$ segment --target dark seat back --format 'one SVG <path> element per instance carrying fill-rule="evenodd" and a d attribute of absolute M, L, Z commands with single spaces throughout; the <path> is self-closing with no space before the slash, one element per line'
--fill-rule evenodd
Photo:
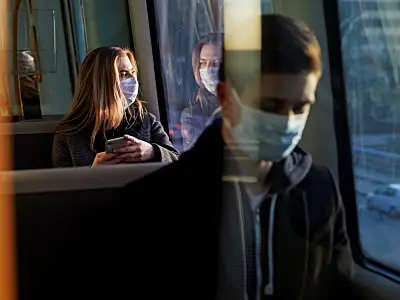
<path fill-rule="evenodd" d="M 125 267 L 129 258 L 124 252 L 124 244 L 134 242 L 134 237 L 125 236 L 123 232 L 129 232 L 128 228 L 123 228 L 122 213 L 119 209 L 120 191 L 125 184 L 140 178 L 162 166 L 163 164 L 151 164 L 123 165 L 110 167 L 54 169 L 31 171 L 19 171 L 11 172 L 15 183 L 16 219 L 19 299 L 96 299 L 106 297 L 113 299 L 123 293 L 122 282 L 127 276 Z M 125 201 L 146 201 L 146 199 L 135 199 L 134 193 L 131 198 Z"/>
<path fill-rule="evenodd" d="M 59 122 L 57 121 L 24 121 L 26 122 L 12 123 L 11 126 L 11 134 L 13 149 L 13 163 L 14 161 L 13 169 L 18 170 L 39 169 L 52 168 L 52 147 L 55 130 Z"/>

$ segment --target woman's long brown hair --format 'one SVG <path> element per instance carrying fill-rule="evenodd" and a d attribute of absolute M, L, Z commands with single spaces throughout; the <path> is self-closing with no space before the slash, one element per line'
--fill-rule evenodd
<path fill-rule="evenodd" d="M 130 50 L 114 46 L 98 48 L 90 52 L 86 57 L 83 63 L 74 97 L 71 111 L 65 116 L 60 125 L 60 129 L 57 133 L 66 134 L 74 134 L 84 129 L 91 129 L 90 145 L 93 147 L 96 136 L 99 132 L 104 133 L 108 130 L 118 127 L 126 114 L 124 106 L 125 101 L 120 85 L 118 66 L 118 60 L 120 57 L 127 56 L 131 62 L 136 74 L 137 74 L 137 64 L 133 54 Z M 136 112 L 143 121 L 144 109 L 141 101 L 137 98 L 134 104 L 138 110 L 127 110 L 130 116 Z"/>

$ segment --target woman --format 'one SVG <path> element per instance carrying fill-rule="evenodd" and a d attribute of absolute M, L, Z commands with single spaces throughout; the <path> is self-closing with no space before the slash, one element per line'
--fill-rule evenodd
<path fill-rule="evenodd" d="M 192 53 L 192 66 L 195 79 L 199 87 L 196 92 L 194 99 L 190 101 L 188 106 L 184 109 L 181 115 L 181 124 L 184 150 L 188 150 L 194 143 L 198 137 L 203 131 L 213 113 L 219 107 L 216 95 L 216 87 L 218 83 L 218 71 L 222 56 L 222 50 L 223 34 L 211 34 L 206 37 L 198 41 Z"/>
<path fill-rule="evenodd" d="M 55 134 L 52 157 L 54 167 L 60 167 L 93 166 L 156 161 L 170 162 L 178 159 L 179 153 L 172 145 L 162 126 L 151 113 L 146 112 L 141 101 L 137 98 L 139 85 L 137 79 L 137 66 L 134 56 L 129 50 L 116 47 L 103 47 L 94 50 L 88 54 L 83 63 L 80 78 L 74 98 L 72 110 L 65 116 Z M 105 154 L 105 142 L 110 139 L 124 137 L 128 146 L 118 149 L 115 153 Z"/>

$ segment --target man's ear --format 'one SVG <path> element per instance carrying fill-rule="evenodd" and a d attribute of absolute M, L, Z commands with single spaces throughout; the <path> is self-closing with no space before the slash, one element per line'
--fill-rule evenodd
<path fill-rule="evenodd" d="M 217 94 L 219 103 L 222 110 L 221 112 L 224 119 L 229 122 L 232 126 L 236 126 L 238 122 L 238 111 L 237 104 L 232 100 L 231 93 L 231 85 L 227 82 L 222 82 L 218 84 L 217 89 Z"/>
<path fill-rule="evenodd" d="M 225 82 L 219 82 L 217 86 L 217 96 L 219 104 L 222 108 L 226 108 L 230 103 L 229 104 L 230 99 L 229 94 L 229 84 Z"/>

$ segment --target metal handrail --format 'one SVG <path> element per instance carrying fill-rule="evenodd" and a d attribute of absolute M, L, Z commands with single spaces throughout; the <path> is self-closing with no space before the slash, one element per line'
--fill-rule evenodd
<path fill-rule="evenodd" d="M 13 66 L 14 72 L 13 76 L 14 82 L 14 89 L 16 100 L 18 107 L 18 112 L 20 121 L 21 120 L 23 120 L 24 116 L 23 109 L 22 100 L 20 92 L 20 84 L 18 72 L 17 73 L 18 67 L 18 58 L 17 54 L 18 40 L 17 41 L 18 35 L 18 19 L 19 9 L 21 2 L 21 0 L 16 0 L 14 4 L 13 10 L 12 23 L 13 28 L 12 29 L 12 44 L 13 54 L 12 52 L 13 60 Z"/>
<path fill-rule="evenodd" d="M 20 92 L 20 84 L 18 68 L 18 19 L 19 11 L 21 0 L 16 0 L 14 4 L 13 10 L 12 21 L 12 44 L 13 68 L 14 90 L 17 106 L 18 104 L 18 111 L 19 119 L 21 122 L 24 118 L 24 115 L 22 99 Z M 32 0 L 25 0 L 27 8 L 27 18 L 29 27 L 30 47 L 33 51 L 32 52 L 35 62 L 36 73 L 38 82 L 42 82 L 42 75 L 40 69 L 40 60 L 38 48 L 38 43 L 37 38 L 36 27 L 34 23 L 33 13 Z"/>

